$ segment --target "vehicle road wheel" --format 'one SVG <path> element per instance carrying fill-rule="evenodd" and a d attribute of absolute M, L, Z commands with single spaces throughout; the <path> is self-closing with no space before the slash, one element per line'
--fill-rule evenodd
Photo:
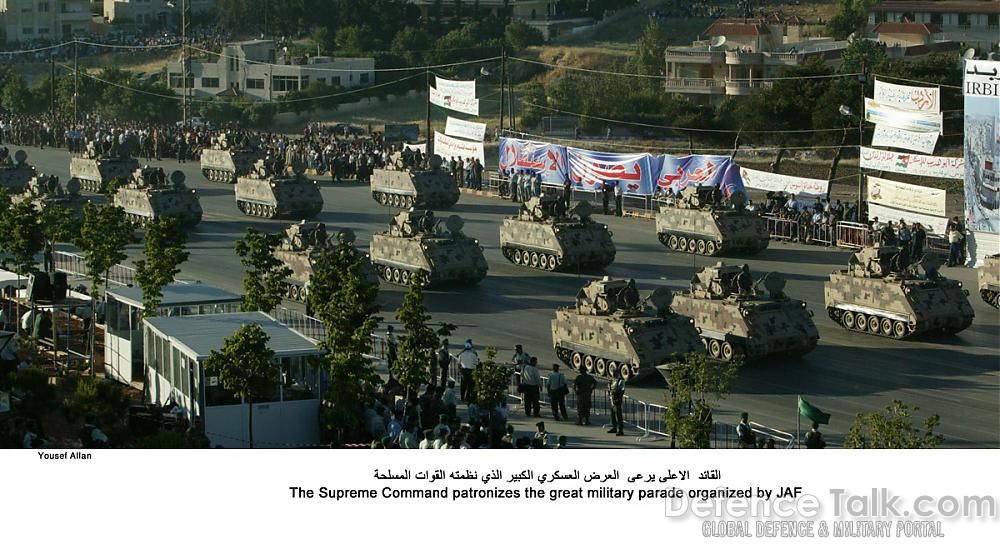
<path fill-rule="evenodd" d="M 523 263 L 522 253 L 521 250 L 515 249 L 512 250 L 513 254 L 513 262 L 518 265 L 522 265 Z"/>
<path fill-rule="evenodd" d="M 717 251 L 717 246 L 715 242 L 714 241 L 710 241 L 706 243 L 706 250 L 707 254 L 712 255 L 714 255 Z"/>
<path fill-rule="evenodd" d="M 409 271 L 403 270 L 400 275 L 400 280 L 404 285 L 408 285 L 410 283 L 411 275 Z"/>
<path fill-rule="evenodd" d="M 382 275 L 384 280 L 388 282 L 392 282 L 392 269 L 389 267 L 385 267 L 382 271 Z"/>
<path fill-rule="evenodd" d="M 907 327 L 905 322 L 897 320 L 893 324 L 893 335 L 897 338 L 901 338 L 905 336 L 907 332 Z"/>
<path fill-rule="evenodd" d="M 393 268 L 392 270 L 392 274 L 393 282 L 398 284 L 399 282 L 400 284 L 401 276 L 401 272 L 398 268 Z"/>
<path fill-rule="evenodd" d="M 881 335 L 888 337 L 892 336 L 893 332 L 893 321 L 888 318 L 882 318 L 880 325 L 880 331 Z"/>
<path fill-rule="evenodd" d="M 727 341 L 728 342 L 723 342 L 721 348 L 722 358 L 727 361 L 733 361 L 736 355 L 736 351 L 731 343 Z"/>
<path fill-rule="evenodd" d="M 585 355 L 583 360 L 583 364 L 585 368 L 586 368 L 588 372 L 593 373 L 594 371 L 594 358 L 589 355 Z"/>
<path fill-rule="evenodd" d="M 697 243 L 697 252 L 701 254 L 705 254 L 706 252 L 706 244 L 705 240 L 698 240 Z"/>
<path fill-rule="evenodd" d="M 678 250 L 679 244 L 679 238 L 675 235 L 671 235 L 668 239 L 667 244 L 668 248 L 675 251 Z"/>
<path fill-rule="evenodd" d="M 615 361 L 611 361 L 607 363 L 607 371 L 609 376 L 612 377 L 616 375 L 619 369 L 619 363 Z"/>
<path fill-rule="evenodd" d="M 608 368 L 607 363 L 604 358 L 597 358 L 594 363 L 595 370 L 597 374 L 602 376 L 607 375 Z"/>
<path fill-rule="evenodd" d="M 548 264 L 549 256 L 545 254 L 539 254 L 539 263 L 538 267 L 541 269 L 548 269 Z"/>
<path fill-rule="evenodd" d="M 854 313 L 850 311 L 846 311 L 843 313 L 842 320 L 843 326 L 847 329 L 854 329 L 855 325 L 856 317 Z"/>
<path fill-rule="evenodd" d="M 547 266 L 548 270 L 553 271 L 557 269 L 559 265 L 558 259 L 555 255 L 551 255 L 548 257 Z"/>
<path fill-rule="evenodd" d="M 677 248 L 679 251 L 686 252 L 688 249 L 688 241 L 685 237 L 680 237 L 678 240 L 678 244 Z"/>
<path fill-rule="evenodd" d="M 583 363 L 583 355 L 578 352 L 573 352 L 570 359 L 573 369 L 578 371 Z"/>
<path fill-rule="evenodd" d="M 717 359 L 721 357 L 721 345 L 719 341 L 715 339 L 711 339 L 709 342 L 708 348 L 710 356 Z"/>
<path fill-rule="evenodd" d="M 620 371 L 622 379 L 628 382 L 634 375 L 632 366 L 626 363 L 620 364 Z"/>
<path fill-rule="evenodd" d="M 868 316 L 864 314 L 857 314 L 855 322 L 857 330 L 862 331 L 868 331 Z"/>
<path fill-rule="evenodd" d="M 539 266 L 539 256 L 537 252 L 531 252 L 530 255 L 530 263 L 533 268 L 538 268 Z"/>

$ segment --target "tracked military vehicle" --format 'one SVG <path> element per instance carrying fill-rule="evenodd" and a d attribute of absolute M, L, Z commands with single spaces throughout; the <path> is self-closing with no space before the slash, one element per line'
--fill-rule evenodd
<path fill-rule="evenodd" d="M 99 152 L 92 141 L 86 147 L 82 156 L 71 158 L 70 169 L 70 180 L 76 179 L 80 184 L 82 190 L 95 193 L 106 193 L 108 184 L 113 179 L 127 180 L 139 166 L 138 160 L 130 157 L 122 148 L 116 146 L 108 156 Z"/>
<path fill-rule="evenodd" d="M 21 150 L 17 150 L 14 154 L 13 160 L 8 156 L 4 161 L 0 162 L 0 188 L 6 189 L 13 194 L 20 193 L 26 190 L 29 182 L 36 174 L 35 168 L 27 163 L 27 155 L 25 151 Z"/>
<path fill-rule="evenodd" d="M 710 256 L 724 254 L 754 254 L 763 250 L 769 245 L 769 236 L 765 220 L 755 213 L 745 210 L 745 193 L 734 193 L 730 198 L 730 208 L 724 207 L 720 190 L 714 187 L 689 186 L 683 189 L 679 196 L 663 199 L 655 220 L 657 236 L 661 243 L 673 251 L 695 253 Z"/>
<path fill-rule="evenodd" d="M 919 263 L 925 274 L 919 275 L 913 266 L 899 267 L 899 248 L 870 246 L 854 254 L 849 261 L 848 268 L 834 271 L 823 287 L 829 317 L 848 330 L 897 339 L 907 338 L 922 333 L 937 331 L 954 334 L 970 326 L 974 317 L 974 312 L 968 300 L 968 290 L 963 290 L 961 282 L 945 278 L 938 272 L 942 260 L 937 254 L 927 253 Z"/>
<path fill-rule="evenodd" d="M 612 263 L 617 252 L 608 226 L 591 220 L 591 206 L 585 201 L 578 202 L 567 214 L 561 199 L 547 195 L 529 199 L 522 207 L 517 216 L 505 218 L 500 229 L 501 251 L 506 258 L 517 265 L 545 270 L 600 270 Z"/>
<path fill-rule="evenodd" d="M 679 314 L 692 317 L 710 357 L 731 361 L 740 357 L 753 360 L 773 355 L 800 356 L 813 350 L 818 342 L 819 334 L 805 302 L 789 298 L 784 292 L 785 280 L 776 272 L 768 273 L 755 285 L 748 267 L 728 266 L 720 262 L 713 266 L 703 268 L 692 277 L 690 291 L 677 294 L 673 299 L 672 309 Z M 762 283 L 768 292 L 767 296 L 762 295 L 757 287 Z"/>
<path fill-rule="evenodd" d="M 316 271 L 316 260 L 320 252 L 335 249 L 337 244 L 336 236 L 343 236 L 350 243 L 354 243 L 355 235 L 352 229 L 342 229 L 333 236 L 328 235 L 325 225 L 321 223 L 303 221 L 290 225 L 284 231 L 284 238 L 281 243 L 274 251 L 273 255 L 287 266 L 293 272 L 289 279 L 286 297 L 296 301 L 305 301 L 308 290 L 307 286 Z M 368 255 L 358 250 L 359 254 L 363 257 L 361 261 L 365 282 L 373 285 L 378 283 L 378 278 Z"/>
<path fill-rule="evenodd" d="M 986 257 L 983 264 L 978 270 L 978 280 L 981 297 L 988 304 L 996 308 L 1000 308 L 1000 253 Z"/>
<path fill-rule="evenodd" d="M 238 178 L 235 189 L 236 202 L 240 211 L 246 215 L 271 219 L 309 219 L 319 214 L 323 206 L 323 199 L 317 182 L 304 177 L 304 166 L 298 163 L 293 166 L 293 177 L 288 177 L 284 172 L 284 168 L 280 161 L 260 159 L 256 162 L 253 171 L 244 176 Z"/>
<path fill-rule="evenodd" d="M 197 192 L 186 187 L 184 174 L 176 169 L 168 180 L 163 168 L 145 166 L 134 171 L 128 183 L 119 187 L 113 198 L 115 205 L 121 207 L 132 222 L 141 226 L 161 218 L 170 217 L 177 219 L 182 227 L 193 227 L 201 221 L 203 213 Z"/>
<path fill-rule="evenodd" d="M 256 162 L 260 157 L 258 152 L 249 148 L 233 147 L 225 134 L 212 139 L 212 147 L 204 148 L 201 153 L 200 162 L 202 173 L 207 180 L 220 183 L 235 183 L 238 177 L 246 175 L 252 171 Z"/>
<path fill-rule="evenodd" d="M 78 182 L 71 179 L 67 181 L 64 188 L 58 177 L 39 173 L 28 181 L 25 192 L 13 196 L 11 200 L 15 205 L 30 198 L 38 212 L 43 212 L 50 207 L 62 207 L 70 209 L 79 219 L 83 220 L 83 211 L 86 200 L 79 195 L 80 188 Z"/>
<path fill-rule="evenodd" d="M 398 213 L 390 223 L 388 231 L 374 234 L 370 247 L 371 259 L 379 276 L 387 282 L 406 285 L 416 270 L 424 270 L 427 274 L 427 281 L 430 286 L 453 284 L 471 285 L 479 282 L 486 276 L 488 267 L 478 240 L 465 236 L 461 231 L 463 223 L 459 216 L 453 214 L 445 221 L 438 220 L 430 210 L 411 210 Z"/>
<path fill-rule="evenodd" d="M 441 169 L 441 158 L 435 155 L 430 158 L 430 168 L 424 169 L 411 158 L 400 153 L 395 153 L 387 167 L 374 169 L 371 182 L 372 197 L 381 205 L 394 207 L 430 209 L 449 209 L 458 201 L 460 194 L 458 187 L 450 175 Z"/>
<path fill-rule="evenodd" d="M 689 353 L 704 350 L 692 319 L 675 313 L 669 308 L 673 294 L 661 286 L 643 300 L 633 280 L 614 280 L 607 277 L 586 284 L 577 294 L 575 306 L 558 309 L 551 323 L 553 345 L 558 358 L 575 369 L 585 367 L 596 376 L 608 378 L 619 371 L 625 380 L 641 378 L 653 372 L 656 366 L 682 360 Z M 655 313 L 646 310 L 647 301 L 652 303 Z"/>

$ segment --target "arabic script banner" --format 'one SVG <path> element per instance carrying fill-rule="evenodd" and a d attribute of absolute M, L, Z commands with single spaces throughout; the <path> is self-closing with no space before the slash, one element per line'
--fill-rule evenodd
<path fill-rule="evenodd" d="M 590 191 L 602 190 L 606 183 L 621 183 L 623 192 L 627 194 L 652 195 L 656 166 L 656 158 L 647 153 L 637 154 L 629 154 L 598 152 L 569 147 L 567 151 L 569 174 L 575 189 Z"/>
<path fill-rule="evenodd" d="M 920 112 L 903 110 L 880 104 L 874 100 L 865 97 L 865 120 L 872 123 L 883 124 L 906 130 L 925 132 L 943 133 L 943 116 L 939 113 Z"/>
<path fill-rule="evenodd" d="M 862 147 L 861 158 L 861 168 L 885 171 L 914 175 L 953 179 L 963 179 L 965 162 L 963 157 L 942 157 L 894 152 Z"/>
<path fill-rule="evenodd" d="M 934 132 L 919 132 L 906 130 L 882 124 L 876 126 L 874 131 L 871 146 L 900 148 L 925 153 L 932 153 L 935 148 L 939 134 Z"/>
<path fill-rule="evenodd" d="M 567 175 L 567 165 L 566 150 L 565 146 L 512 138 L 501 138 L 499 142 L 499 156 L 498 165 L 500 170 L 509 174 L 519 171 L 527 171 L 532 173 L 541 174 L 543 185 L 562 186 Z"/>
<path fill-rule="evenodd" d="M 894 84 L 876 79 L 874 89 L 874 100 L 880 104 L 904 110 L 936 113 L 940 112 L 940 88 L 917 87 Z"/>
<path fill-rule="evenodd" d="M 941 217 L 892 208 L 869 202 L 868 205 L 868 216 L 870 219 L 879 218 L 880 223 L 889 221 L 898 222 L 901 218 L 911 225 L 918 222 L 927 230 L 936 234 L 946 234 L 948 218 Z"/>
<path fill-rule="evenodd" d="M 459 112 L 477 116 L 479 115 L 479 99 L 467 97 L 466 96 L 450 95 L 433 87 L 429 87 L 429 99 L 432 104 Z"/>
<path fill-rule="evenodd" d="M 444 79 L 436 76 L 435 83 L 435 88 L 445 95 L 460 98 L 466 100 L 476 100 L 476 82 L 473 80 L 465 81 Z"/>
<path fill-rule="evenodd" d="M 487 125 L 484 123 L 480 123 L 467 121 L 448 116 L 447 120 L 445 134 L 450 136 L 477 141 L 484 141 Z"/>
<path fill-rule="evenodd" d="M 694 155 L 679 157 L 664 155 L 657 158 L 659 163 L 658 174 L 656 181 L 656 189 L 660 191 L 671 191 L 675 193 L 690 185 L 699 186 L 718 186 L 725 196 L 730 196 L 735 192 L 744 192 L 745 190 L 739 167 L 733 162 L 729 156 L 721 155 Z"/>
<path fill-rule="evenodd" d="M 971 231 L 995 233 L 1000 232 L 1000 152 L 1000 62 L 994 61 L 966 60 L 964 67 L 964 147 L 965 163 L 964 182 L 966 225 Z M 980 240 L 974 240 L 978 247 L 985 247 L 986 243 L 997 238 L 983 235 Z M 993 246 L 992 253 L 997 252 L 1000 248 Z"/>
<path fill-rule="evenodd" d="M 435 130 L 434 149 L 434 153 L 443 159 L 448 160 L 452 157 L 456 157 L 478 159 L 480 163 L 484 163 L 484 144 L 481 142 L 473 142 L 450 137 Z"/>
<path fill-rule="evenodd" d="M 750 169 L 740 167 L 740 175 L 743 183 L 746 188 L 764 191 L 791 193 L 799 197 L 811 198 L 826 198 L 829 188 L 829 181 L 825 180 L 797 177 Z"/>
<path fill-rule="evenodd" d="M 944 190 L 904 183 L 871 176 L 867 176 L 868 194 L 867 198 L 868 202 L 928 215 L 945 217 L 946 191 Z"/>

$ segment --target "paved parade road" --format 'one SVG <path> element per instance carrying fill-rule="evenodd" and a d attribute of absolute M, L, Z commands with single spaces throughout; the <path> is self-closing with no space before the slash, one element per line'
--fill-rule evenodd
<path fill-rule="evenodd" d="M 919 417 L 939 413 L 947 447 L 1000 447 L 1000 313 L 980 301 L 973 269 L 942 269 L 945 275 L 961 280 L 970 291 L 976 318 L 971 327 L 955 337 L 900 342 L 846 332 L 828 318 L 823 306 L 823 281 L 831 270 L 846 266 L 850 253 L 842 250 L 774 242 L 767 251 L 747 260 L 756 278 L 768 271 L 781 271 L 788 281 L 787 294 L 807 301 L 822 336 L 818 347 L 804 358 L 753 363 L 741 371 L 733 393 L 716 413 L 715 420 L 737 423 L 739 411 L 749 411 L 754 422 L 794 432 L 796 424 L 796 395 L 800 394 L 834 417 L 825 432 L 828 442 L 839 443 L 857 412 L 879 409 L 895 398 L 920 407 Z M 502 200 L 464 195 L 453 211 L 465 219 L 465 232 L 483 243 L 490 269 L 487 278 L 474 288 L 427 292 L 427 303 L 435 319 L 459 325 L 454 344 L 471 337 L 477 346 L 496 345 L 506 360 L 515 344 L 522 343 L 531 354 L 539 356 L 541 368 L 547 370 L 554 361 L 549 324 L 555 308 L 571 303 L 578 288 L 590 277 L 526 270 L 507 262 L 498 251 L 498 226 L 503 216 L 515 213 L 516 205 Z M 182 276 L 233 290 L 240 290 L 243 272 L 232 247 L 248 225 L 274 233 L 284 227 L 281 222 L 246 218 L 237 211 L 231 186 L 207 182 L 200 174 L 198 163 L 180 165 L 191 187 L 197 189 L 206 215 L 189 242 L 190 261 L 183 266 Z M 644 291 L 662 284 L 676 289 L 685 288 L 694 270 L 716 259 L 669 253 L 657 242 L 651 220 L 595 216 L 611 225 L 618 250 L 616 261 L 607 271 L 611 276 L 635 278 Z M 318 219 L 330 226 L 348 226 L 358 233 L 358 244 L 365 247 L 373 232 L 384 229 L 394 210 L 375 204 L 366 185 L 325 183 L 322 190 L 326 206 Z M 43 172 L 68 178 L 69 154 L 63 150 L 27 149 L 30 162 Z M 664 387 L 659 375 L 630 386 L 627 394 L 648 402 L 662 402 Z M 384 285 L 380 297 L 384 308 L 393 309 L 402 301 L 403 289 Z M 170 171 L 179 165 L 172 160 L 159 164 Z M 388 323 L 393 320 L 391 311 L 385 313 Z"/>

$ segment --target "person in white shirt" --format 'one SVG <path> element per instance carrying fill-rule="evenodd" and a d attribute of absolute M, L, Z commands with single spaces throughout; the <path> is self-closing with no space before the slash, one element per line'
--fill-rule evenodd
<path fill-rule="evenodd" d="M 529 417 L 539 417 L 540 411 L 540 404 L 539 400 L 541 380 L 540 374 L 537 368 L 537 357 L 530 357 L 529 364 L 524 366 L 521 370 L 521 383 L 520 387 L 525 407 L 525 415 Z"/>
<path fill-rule="evenodd" d="M 419 444 L 418 449 L 434 449 L 433 442 L 433 434 L 432 430 L 428 429 L 423 432 L 424 437 Z"/>
<path fill-rule="evenodd" d="M 461 386 L 460 391 L 462 400 L 468 403 L 474 401 L 474 390 L 473 371 L 475 367 L 479 362 L 478 355 L 473 348 L 472 340 L 467 338 L 464 348 L 456 357 L 461 369 Z"/>

